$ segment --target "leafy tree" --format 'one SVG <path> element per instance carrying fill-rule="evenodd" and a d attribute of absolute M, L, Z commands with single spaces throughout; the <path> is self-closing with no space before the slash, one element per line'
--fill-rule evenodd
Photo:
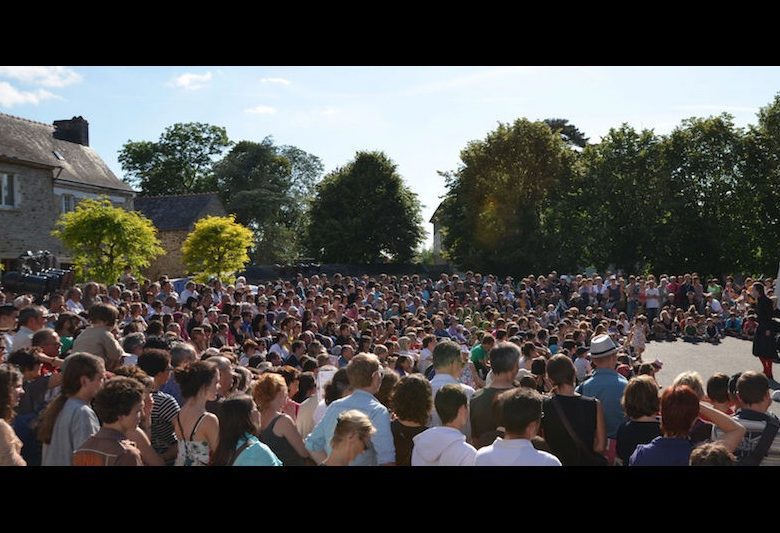
<path fill-rule="evenodd" d="M 171 195 L 205 191 L 207 181 L 212 171 L 215 156 L 219 155 L 230 145 L 225 128 L 202 123 L 177 123 L 167 128 L 157 142 L 145 141 L 128 141 L 119 152 L 119 160 L 126 175 L 124 180 L 132 186 L 139 187 L 142 195 Z"/>
<path fill-rule="evenodd" d="M 382 152 L 361 152 L 344 167 L 336 170 L 325 177 L 316 187 L 316 195 L 311 203 L 307 235 L 309 250 L 314 257 L 325 262 L 353 262 L 360 263 L 383 262 L 389 260 L 400 262 L 410 261 L 423 238 L 421 207 L 416 194 L 406 187 L 397 171 L 397 166 Z"/>
<path fill-rule="evenodd" d="M 251 230 L 235 221 L 235 216 L 229 215 L 222 217 L 209 216 L 201 219 L 196 223 L 192 231 L 187 237 L 182 247 L 183 259 L 186 266 L 189 271 L 197 274 L 196 279 L 200 281 L 206 281 L 210 276 L 215 275 L 221 278 L 231 275 L 236 271 L 243 268 L 249 260 L 247 252 L 252 244 L 252 234 Z"/>
<path fill-rule="evenodd" d="M 92 280 L 107 284 L 115 283 L 127 265 L 136 270 L 148 266 L 153 258 L 164 253 L 157 236 L 157 231 L 151 221 L 136 211 L 129 211 L 113 206 L 106 197 L 98 200 L 86 199 L 79 202 L 73 211 L 62 214 L 58 219 L 52 234 L 62 240 L 66 247 L 72 251 L 77 278 L 83 281 Z"/>
<path fill-rule="evenodd" d="M 563 268 L 554 250 L 547 247 L 548 234 L 555 232 L 551 210 L 556 207 L 550 199 L 559 194 L 559 186 L 568 182 L 576 154 L 544 123 L 519 119 L 511 124 L 501 124 L 483 140 L 470 142 L 461 153 L 462 166 L 455 172 L 446 174 L 448 190 L 441 207 L 441 222 L 446 229 L 443 238 L 448 257 L 462 267 L 504 274 L 526 274 L 530 271 L 546 268 Z"/>
<path fill-rule="evenodd" d="M 271 138 L 267 137 L 260 143 L 241 141 L 216 165 L 210 188 L 219 192 L 228 211 L 236 214 L 237 221 L 250 227 L 255 234 L 254 257 L 258 263 L 287 262 L 300 256 L 306 217 L 305 209 L 308 201 L 313 195 L 314 184 L 323 171 L 323 165 L 318 157 L 292 146 L 274 146 Z"/>

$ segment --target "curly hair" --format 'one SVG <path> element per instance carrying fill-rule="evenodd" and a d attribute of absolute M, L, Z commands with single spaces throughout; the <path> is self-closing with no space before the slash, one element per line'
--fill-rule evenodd
<path fill-rule="evenodd" d="M 429 381 L 420 374 L 412 374 L 402 378 L 395 386 L 391 395 L 390 402 L 391 407 L 398 419 L 416 422 L 426 426 L 433 406 L 432 389 Z"/>
<path fill-rule="evenodd" d="M 143 385 L 136 379 L 128 377 L 119 376 L 111 379 L 100 390 L 95 397 L 93 404 L 95 412 L 103 423 L 114 423 L 122 416 L 126 416 L 130 414 L 134 406 L 135 406 L 143 401 L 144 389 Z"/>
<path fill-rule="evenodd" d="M 278 374 L 267 372 L 261 375 L 254 387 L 252 393 L 254 399 L 259 409 L 265 409 L 277 396 L 283 390 L 287 391 L 287 386 L 284 377 Z"/>
<path fill-rule="evenodd" d="M 22 374 L 16 366 L 8 363 L 0 364 L 0 417 L 9 422 L 14 418 L 14 406 L 11 400 L 13 390 L 21 385 L 22 381 Z"/>

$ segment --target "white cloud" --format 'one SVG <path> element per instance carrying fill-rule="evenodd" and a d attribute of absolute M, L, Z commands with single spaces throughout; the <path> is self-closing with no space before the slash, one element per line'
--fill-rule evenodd
<path fill-rule="evenodd" d="M 56 99 L 61 98 L 48 91 L 41 89 L 34 91 L 20 91 L 7 82 L 0 82 L 0 106 L 7 107 L 13 107 L 14 105 L 29 104 L 34 104 L 36 105 L 45 100 Z"/>
<path fill-rule="evenodd" d="M 325 116 L 331 116 L 335 115 L 339 113 L 338 109 L 332 106 L 329 106 L 320 111 L 320 115 Z"/>
<path fill-rule="evenodd" d="M 62 87 L 82 81 L 82 77 L 72 69 L 60 66 L 0 66 L 0 76 L 9 77 L 20 81 L 26 83 L 48 87 Z"/>
<path fill-rule="evenodd" d="M 196 90 L 204 88 L 212 78 L 212 72 L 208 72 L 204 74 L 186 73 L 174 78 L 169 82 L 169 86 L 182 88 L 186 90 Z"/>
<path fill-rule="evenodd" d="M 270 106 L 263 105 L 259 105 L 252 108 L 247 108 L 243 111 L 250 114 L 267 115 L 274 114 L 278 111 L 276 109 Z"/>
<path fill-rule="evenodd" d="M 263 83 L 270 83 L 284 85 L 291 85 L 292 81 L 282 78 L 262 78 L 261 81 Z"/>

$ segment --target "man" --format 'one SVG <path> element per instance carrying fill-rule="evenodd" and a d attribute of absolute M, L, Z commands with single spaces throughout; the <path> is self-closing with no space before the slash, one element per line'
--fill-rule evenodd
<path fill-rule="evenodd" d="M 433 335 L 426 335 L 422 341 L 422 349 L 420 353 L 418 365 L 418 369 L 424 376 L 432 363 L 433 352 L 437 344 L 437 338 Z"/>
<path fill-rule="evenodd" d="M 185 288 L 182 292 L 179 297 L 179 303 L 186 304 L 189 298 L 193 297 L 197 298 L 199 295 L 196 290 L 196 286 L 194 282 L 189 281 L 185 284 Z"/>
<path fill-rule="evenodd" d="M 197 354 L 191 344 L 181 342 L 174 342 L 170 350 L 171 358 L 171 364 L 175 370 L 186 368 L 193 362 L 197 360 Z M 181 389 L 172 371 L 168 381 L 160 387 L 160 391 L 174 397 L 179 405 L 184 405 L 184 401 L 181 393 Z"/>
<path fill-rule="evenodd" d="M 495 338 L 491 335 L 486 333 L 483 337 L 481 343 L 476 345 L 471 351 L 471 360 L 479 374 L 480 378 L 484 379 L 490 369 L 485 363 L 488 354 L 495 344 Z"/>
<path fill-rule="evenodd" d="M 32 340 L 34 333 L 45 327 L 48 317 L 48 313 L 44 307 L 40 306 L 30 306 L 23 309 L 19 312 L 19 330 L 13 338 L 11 349 L 8 349 L 8 353 L 31 346 Z"/>
<path fill-rule="evenodd" d="M 122 341 L 122 347 L 124 352 L 121 364 L 124 365 L 137 365 L 138 357 L 143 352 L 145 341 L 146 343 L 145 334 L 141 332 L 134 332 L 125 336 Z"/>
<path fill-rule="evenodd" d="M 460 383 L 459 379 L 465 365 L 465 354 L 462 354 L 459 345 L 449 340 L 445 340 L 435 346 L 433 353 L 432 360 L 436 373 L 431 382 L 432 396 L 435 400 L 438 390 L 447 384 L 456 384 L 461 386 L 470 400 L 475 392 L 473 388 L 467 385 Z M 429 427 L 441 426 L 442 422 L 435 410 L 431 415 Z M 471 425 L 470 421 L 462 430 L 466 437 L 470 439 L 471 433 Z"/>
<path fill-rule="evenodd" d="M 79 288 L 75 287 L 69 290 L 67 294 L 67 300 L 65 304 L 67 310 L 78 315 L 86 310 L 81 302 L 82 296 L 82 292 Z"/>
<path fill-rule="evenodd" d="M 489 353 L 489 359 L 493 373 L 493 379 L 490 387 L 483 388 L 475 392 L 470 401 L 470 418 L 474 444 L 478 448 L 492 444 L 498 434 L 498 423 L 495 417 L 493 406 L 495 399 L 501 392 L 514 387 L 513 382 L 519 369 L 520 350 L 515 343 L 505 342 L 494 346 Z"/>
<path fill-rule="evenodd" d="M 46 328 L 42 328 L 33 335 L 31 341 L 31 346 L 45 357 L 40 357 L 42 363 L 45 363 L 53 367 L 45 370 L 50 370 L 61 367 L 64 361 L 58 357 L 61 349 L 62 343 L 58 334 L 54 330 Z"/>
<path fill-rule="evenodd" d="M 469 419 L 468 397 L 462 388 L 457 385 L 449 384 L 444 386 L 437 392 L 435 404 L 436 411 L 443 423 L 443 426 L 430 428 L 413 438 L 414 443 L 411 462 L 411 466 L 473 466 L 477 451 L 474 447 L 467 443 L 465 436 L 462 431 Z"/>
<path fill-rule="evenodd" d="M 321 463 L 332 451 L 331 442 L 340 413 L 356 408 L 368 416 L 376 431 L 371 438 L 371 446 L 349 463 L 354 466 L 395 465 L 395 449 L 388 410 L 374 396 L 378 391 L 382 381 L 379 358 L 372 354 L 361 353 L 354 356 L 347 366 L 347 374 L 353 393 L 346 397 L 332 402 L 328 407 L 323 418 L 306 439 L 305 445 L 317 463 Z"/>
<path fill-rule="evenodd" d="M 576 392 L 584 396 L 597 398 L 603 406 L 608 444 L 606 455 L 610 465 L 614 463 L 616 448 L 616 437 L 618 428 L 625 419 L 624 411 L 621 403 L 627 380 L 616 371 L 618 347 L 609 335 L 597 335 L 591 340 L 590 352 L 591 362 L 596 368 L 591 378 L 577 387 Z"/>

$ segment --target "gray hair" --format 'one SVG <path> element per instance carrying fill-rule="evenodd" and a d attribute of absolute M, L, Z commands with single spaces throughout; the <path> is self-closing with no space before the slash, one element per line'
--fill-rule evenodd
<path fill-rule="evenodd" d="M 171 365 L 176 368 L 188 360 L 193 363 L 197 358 L 197 354 L 194 348 L 189 344 L 181 342 L 175 342 L 172 346 L 170 351 L 171 355 Z"/>
<path fill-rule="evenodd" d="M 145 343 L 145 334 L 142 332 L 135 332 L 129 334 L 125 336 L 122 342 L 122 346 L 123 350 L 127 353 L 132 353 L 134 349 L 139 347 L 143 347 Z"/>

